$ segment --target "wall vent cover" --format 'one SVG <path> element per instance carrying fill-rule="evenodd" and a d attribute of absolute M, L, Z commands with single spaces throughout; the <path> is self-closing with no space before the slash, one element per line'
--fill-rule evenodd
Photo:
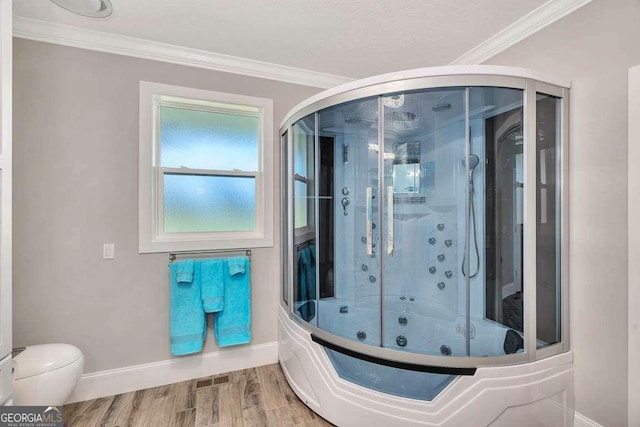
<path fill-rule="evenodd" d="M 229 382 L 229 378 L 228 376 L 224 376 L 222 377 L 214 378 L 213 380 L 213 384 L 216 385 L 220 384 L 227 383 Z"/>
<path fill-rule="evenodd" d="M 197 390 L 200 389 L 212 386 L 213 382 L 211 378 L 209 378 L 209 379 L 197 381 L 195 389 Z"/>

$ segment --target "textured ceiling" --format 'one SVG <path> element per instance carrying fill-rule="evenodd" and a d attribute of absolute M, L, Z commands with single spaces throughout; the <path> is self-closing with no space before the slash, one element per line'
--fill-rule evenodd
<path fill-rule="evenodd" d="M 311 70 L 356 78 L 405 69 L 429 66 L 445 65 L 541 5 L 545 0 L 246 0 L 111 0 L 115 10 L 111 17 L 104 19 L 92 19 L 74 15 L 46 0 L 14 0 L 14 13 L 20 16 L 135 37 Z"/>

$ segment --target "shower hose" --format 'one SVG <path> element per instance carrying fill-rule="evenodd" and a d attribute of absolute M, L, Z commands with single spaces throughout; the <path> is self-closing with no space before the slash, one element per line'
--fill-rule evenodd
<path fill-rule="evenodd" d="M 474 191 L 473 185 L 473 181 L 471 181 L 469 192 L 469 207 L 471 219 L 471 223 L 473 226 L 473 237 L 476 259 L 476 268 L 474 273 L 469 276 L 470 279 L 476 277 L 479 271 L 479 265 L 480 261 L 478 245 L 477 240 L 477 234 L 475 212 L 475 205 L 473 197 Z M 467 251 L 468 239 L 465 243 L 465 245 L 462 263 L 462 274 L 466 277 L 465 267 Z"/>

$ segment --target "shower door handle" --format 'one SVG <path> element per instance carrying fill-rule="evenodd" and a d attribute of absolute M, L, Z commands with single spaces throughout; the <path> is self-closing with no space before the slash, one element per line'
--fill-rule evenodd
<path fill-rule="evenodd" d="M 393 186 L 387 186 L 387 244 L 387 255 L 393 255 L 394 247 L 394 199 Z"/>
<path fill-rule="evenodd" d="M 367 256 L 373 256 L 373 237 L 372 228 L 373 206 L 373 200 L 372 187 L 367 187 L 366 190 L 366 250 Z"/>

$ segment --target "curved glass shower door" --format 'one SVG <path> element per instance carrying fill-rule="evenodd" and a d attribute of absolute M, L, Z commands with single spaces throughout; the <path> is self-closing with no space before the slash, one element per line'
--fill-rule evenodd
<path fill-rule="evenodd" d="M 525 182 L 523 158 L 525 145 L 523 116 L 524 102 L 522 90 L 492 87 L 472 87 L 470 91 L 470 147 L 482 160 L 473 175 L 474 188 L 471 215 L 470 242 L 477 242 L 478 255 L 474 254 L 477 246 L 471 245 L 471 261 L 480 260 L 476 276 L 470 279 L 470 345 L 471 355 L 480 357 L 506 355 L 523 352 L 525 345 L 525 324 L 523 304 L 525 298 L 524 287 L 524 188 Z"/>
<path fill-rule="evenodd" d="M 293 303 L 294 313 L 306 322 L 317 325 L 317 307 L 318 285 L 316 271 L 316 223 L 315 219 L 316 191 L 315 143 L 316 137 L 315 113 L 303 118 L 294 124 L 292 128 L 293 165 L 293 183 L 292 187 L 293 205 L 293 238 L 295 262 L 293 266 Z"/>
<path fill-rule="evenodd" d="M 468 190 L 466 167 L 463 161 L 467 152 L 466 133 L 467 123 L 466 88 L 445 88 L 386 96 L 382 98 L 384 111 L 384 133 L 383 242 L 383 281 L 382 285 L 383 305 L 383 346 L 393 349 L 434 355 L 468 356 L 468 345 L 465 334 L 468 303 L 465 281 L 460 269 L 466 246 L 465 214 L 466 204 L 465 195 Z"/>
<path fill-rule="evenodd" d="M 384 156 L 382 289 L 383 301 L 383 347 L 432 355 L 484 357 L 516 353 L 524 350 L 522 263 L 523 241 L 523 90 L 483 87 L 428 90 L 384 97 Z"/>
<path fill-rule="evenodd" d="M 378 199 L 379 193 L 379 163 L 376 149 L 378 142 L 378 97 L 338 105 L 321 111 L 317 112 L 318 140 L 317 158 L 318 170 L 317 178 L 318 208 L 318 263 L 319 293 L 317 326 L 326 331 L 351 340 L 375 346 L 380 346 L 380 240 Z"/>

